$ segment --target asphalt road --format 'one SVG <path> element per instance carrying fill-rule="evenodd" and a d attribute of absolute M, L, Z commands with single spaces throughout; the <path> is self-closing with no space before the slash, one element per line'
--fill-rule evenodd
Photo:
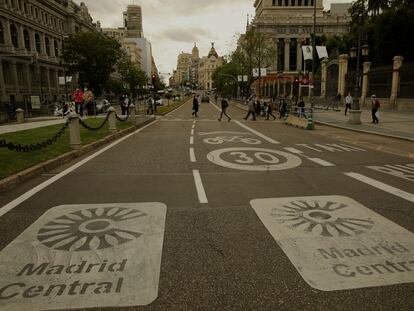
<path fill-rule="evenodd" d="M 197 120 L 191 116 L 191 103 L 187 104 L 92 158 L 83 159 L 84 163 L 75 169 L 68 166 L 34 180 L 0 197 L 0 306 L 0 310 L 44 310 L 61 309 L 124 310 L 414 310 L 414 160 L 404 156 L 412 146 L 408 143 L 373 136 L 371 144 L 359 134 L 326 128 L 308 131 L 287 126 L 279 121 L 243 121 L 244 112 L 234 106 L 228 109 L 233 120 L 216 121 L 220 113 L 212 103 L 202 103 Z M 56 265 L 78 264 L 92 259 L 92 252 L 98 262 L 118 262 L 117 283 L 112 272 L 101 266 L 78 277 L 95 285 L 81 285 L 70 293 L 68 285 L 76 279 L 73 274 L 60 271 Z M 137 205 L 147 216 L 128 220 L 128 231 L 134 235 L 107 233 L 117 220 L 124 219 L 116 207 L 129 213 L 135 208 L 128 203 L 154 202 L 146 206 Z M 58 234 L 68 223 L 77 239 L 69 251 L 65 246 Z M 113 286 L 96 289 L 100 273 L 113 278 Z M 82 249 L 79 232 L 90 235 L 88 250 Z M 41 227 L 56 231 L 45 240 Z M 43 262 L 49 263 L 48 269 L 32 270 Z M 92 234 L 107 241 L 100 244 L 92 239 Z M 125 270 L 120 263 L 122 258 L 128 258 Z M 85 214 L 83 219 L 73 214 L 75 210 Z M 35 262 L 31 271 L 22 267 Z M 85 222 L 74 228 L 71 222 Z M 62 284 L 50 290 L 50 284 Z M 95 213 L 93 220 L 88 211 Z M 113 213 L 120 218 L 109 217 Z"/>

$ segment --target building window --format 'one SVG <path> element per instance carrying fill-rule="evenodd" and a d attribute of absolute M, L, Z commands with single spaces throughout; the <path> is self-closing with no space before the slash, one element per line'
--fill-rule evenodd
<path fill-rule="evenodd" d="M 295 4 L 296 0 L 291 0 L 291 6 L 295 6 Z"/>
<path fill-rule="evenodd" d="M 275 6 L 276 4 L 276 0 L 272 0 L 272 6 Z"/>
<path fill-rule="evenodd" d="M 17 70 L 18 84 L 21 86 L 25 86 L 26 84 L 25 82 L 24 67 L 22 64 L 18 64 L 17 66 Z"/>
<path fill-rule="evenodd" d="M 314 0 L 310 0 L 310 5 L 313 6 L 314 6 Z"/>
<path fill-rule="evenodd" d="M 297 39 L 291 39 L 290 42 L 290 55 L 289 70 L 291 71 L 295 71 L 297 68 Z"/>
<path fill-rule="evenodd" d="M 55 57 L 59 57 L 59 49 L 58 44 L 56 40 L 54 40 L 54 45 Z"/>
<path fill-rule="evenodd" d="M 30 37 L 29 33 L 27 29 L 24 29 L 23 33 L 24 39 L 24 41 L 25 49 L 29 51 L 31 50 L 30 43 Z"/>
<path fill-rule="evenodd" d="M 4 44 L 5 43 L 4 40 L 4 32 L 3 25 L 0 21 L 0 44 Z"/>
<path fill-rule="evenodd" d="M 278 6 L 282 6 L 283 4 L 283 0 L 278 0 Z"/>
<path fill-rule="evenodd" d="M 35 35 L 35 39 L 36 51 L 39 53 L 41 53 L 41 40 L 39 34 L 36 33 Z"/>
<path fill-rule="evenodd" d="M 13 84 L 11 72 L 11 67 L 10 63 L 6 62 L 4 62 L 2 63 L 3 67 L 3 76 L 5 84 L 10 85 L 12 85 Z"/>
<path fill-rule="evenodd" d="M 48 37 L 46 37 L 45 40 L 46 53 L 49 57 L 50 55 L 50 42 Z"/>
<path fill-rule="evenodd" d="M 302 6 L 302 0 L 298 0 L 298 6 Z"/>
<path fill-rule="evenodd" d="M 289 0 L 285 0 L 285 6 L 289 6 Z"/>
<path fill-rule="evenodd" d="M 277 47 L 278 55 L 278 65 L 277 67 L 278 71 L 283 71 L 284 69 L 284 39 L 278 39 Z"/>
<path fill-rule="evenodd" d="M 16 7 L 15 2 L 15 0 L 11 0 L 11 4 L 12 8 L 15 8 Z"/>
<path fill-rule="evenodd" d="M 35 8 L 35 17 L 38 18 L 39 17 L 39 13 L 37 8 Z"/>
<path fill-rule="evenodd" d="M 27 11 L 27 6 L 26 2 L 23 3 L 24 13 L 27 14 L 28 10 Z"/>
<path fill-rule="evenodd" d="M 309 6 L 309 0 L 304 0 L 304 6 Z"/>
<path fill-rule="evenodd" d="M 17 30 L 15 26 L 15 25 L 11 24 L 13 25 L 10 25 L 10 30 L 11 40 L 14 47 L 18 48 L 18 35 Z"/>

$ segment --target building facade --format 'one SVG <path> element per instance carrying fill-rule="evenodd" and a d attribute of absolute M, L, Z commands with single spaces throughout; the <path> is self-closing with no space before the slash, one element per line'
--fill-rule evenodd
<path fill-rule="evenodd" d="M 331 4 L 331 9 L 328 11 L 324 11 L 322 0 L 255 0 L 254 5 L 256 11 L 254 19 L 248 27 L 254 27 L 259 31 L 269 35 L 275 46 L 277 51 L 275 56 L 273 65 L 267 68 L 269 75 L 266 80 L 262 85 L 273 90 L 278 79 L 282 79 L 282 83 L 308 73 L 311 69 L 311 62 L 305 63 L 303 58 L 302 49 L 302 45 L 311 45 L 311 35 L 313 31 L 314 15 L 314 1 L 316 1 L 316 23 L 315 32 L 316 36 L 330 36 L 347 34 L 349 31 L 349 26 L 351 19 L 348 10 L 351 4 L 349 3 Z"/>
<path fill-rule="evenodd" d="M 100 32 L 100 22 L 94 24 L 84 3 L 78 5 L 70 0 L 0 0 L 0 94 L 2 111 L 7 103 L 17 106 L 32 100 L 43 102 L 51 102 L 62 98 L 65 93 L 65 86 L 59 84 L 59 77 L 64 77 L 64 68 L 62 67 L 61 56 L 62 42 L 65 36 L 72 33 L 84 31 Z"/>
<path fill-rule="evenodd" d="M 213 90 L 213 74 L 218 67 L 222 66 L 224 62 L 223 57 L 219 57 L 219 56 L 214 47 L 214 43 L 212 43 L 212 46 L 207 56 L 201 58 L 199 62 L 198 77 L 198 85 L 200 89 L 209 90 Z"/>
<path fill-rule="evenodd" d="M 103 33 L 118 40 L 124 49 L 133 45 L 139 50 L 141 54 L 139 58 L 141 68 L 149 78 L 156 67 L 152 55 L 152 45 L 144 36 L 142 22 L 142 10 L 140 6 L 136 5 L 128 5 L 127 10 L 123 12 L 124 22 L 124 27 L 116 28 L 104 28 Z"/>

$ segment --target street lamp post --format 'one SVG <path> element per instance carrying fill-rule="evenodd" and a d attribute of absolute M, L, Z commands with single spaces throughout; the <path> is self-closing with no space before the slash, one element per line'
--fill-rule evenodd
<path fill-rule="evenodd" d="M 352 105 L 350 112 L 350 116 L 349 123 L 356 124 L 360 124 L 361 122 L 360 118 L 361 112 L 360 101 L 359 103 L 360 97 L 360 91 L 361 73 L 360 69 L 361 53 L 364 58 L 368 56 L 369 52 L 369 48 L 368 44 L 364 44 L 361 48 L 362 31 L 359 27 L 358 34 L 358 38 L 357 47 L 352 47 L 350 50 L 350 58 L 356 60 L 355 77 L 354 96 L 355 98 Z"/>

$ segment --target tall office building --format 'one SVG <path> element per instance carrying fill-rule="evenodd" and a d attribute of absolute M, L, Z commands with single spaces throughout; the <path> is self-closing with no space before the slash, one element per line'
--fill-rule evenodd
<path fill-rule="evenodd" d="M 124 20 L 124 25 L 126 32 L 126 36 L 129 37 L 139 38 L 143 37 L 142 11 L 141 7 L 137 5 L 128 5 L 127 10 L 123 12 Z"/>

